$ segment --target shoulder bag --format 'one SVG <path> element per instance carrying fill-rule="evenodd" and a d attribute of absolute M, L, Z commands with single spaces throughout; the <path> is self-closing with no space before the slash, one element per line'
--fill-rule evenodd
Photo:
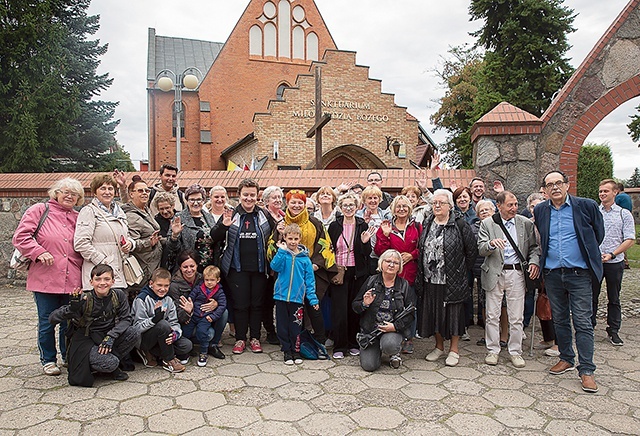
<path fill-rule="evenodd" d="M 31 264 L 31 259 L 25 256 L 16 248 L 12 254 L 10 261 L 10 268 L 20 272 L 26 272 Z M 36 239 L 40 229 L 42 226 L 48 215 L 49 209 L 49 204 L 45 202 L 45 209 L 33 234 L 31 235 L 34 240 Z"/>

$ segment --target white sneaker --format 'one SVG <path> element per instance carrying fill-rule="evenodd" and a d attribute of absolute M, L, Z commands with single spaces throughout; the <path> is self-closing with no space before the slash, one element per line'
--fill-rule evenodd
<path fill-rule="evenodd" d="M 444 351 L 437 348 L 436 348 L 428 354 L 425 358 L 428 361 L 433 362 L 438 360 L 444 353 Z"/>
<path fill-rule="evenodd" d="M 544 351 L 545 356 L 556 357 L 560 356 L 560 354 L 559 350 L 556 350 L 552 348 L 549 348 Z"/>
<path fill-rule="evenodd" d="M 485 363 L 489 365 L 493 365 L 493 366 L 497 365 L 499 360 L 499 356 L 498 354 L 489 352 L 486 356 L 485 359 Z"/>
<path fill-rule="evenodd" d="M 456 366 L 459 362 L 459 354 L 452 351 L 450 351 L 445 361 L 446 366 L 450 366 L 451 367 Z"/>
<path fill-rule="evenodd" d="M 522 368 L 526 366 L 526 362 L 525 361 L 521 355 L 511 355 L 511 361 L 514 367 L 518 368 Z"/>
<path fill-rule="evenodd" d="M 43 365 L 43 370 L 44 374 L 52 376 L 57 376 L 61 374 L 61 371 L 56 362 L 50 362 Z"/>

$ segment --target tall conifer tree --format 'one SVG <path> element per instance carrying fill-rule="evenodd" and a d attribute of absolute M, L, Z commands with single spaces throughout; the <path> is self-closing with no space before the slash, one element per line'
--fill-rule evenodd
<path fill-rule="evenodd" d="M 112 81 L 107 74 L 97 75 L 99 57 L 106 52 L 108 46 L 86 39 L 98 31 L 99 16 L 86 16 L 90 0 L 2 0 L 0 4 L 0 103 L 0 172 L 86 171 L 99 167 L 100 155 L 118 148 L 114 135 L 117 122 L 112 120 L 117 103 L 96 100 L 100 92 L 108 88 Z"/>

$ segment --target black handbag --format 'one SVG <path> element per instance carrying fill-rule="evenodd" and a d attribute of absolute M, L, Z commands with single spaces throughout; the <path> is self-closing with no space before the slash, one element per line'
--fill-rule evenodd
<path fill-rule="evenodd" d="M 540 277 L 534 280 L 529 277 L 528 269 L 529 265 L 528 262 L 520 251 L 517 245 L 504 225 L 501 217 L 499 213 L 497 213 L 492 216 L 494 222 L 499 225 L 507 239 L 513 248 L 520 261 L 520 263 L 525 280 L 527 292 L 532 292 L 540 288 Z"/>

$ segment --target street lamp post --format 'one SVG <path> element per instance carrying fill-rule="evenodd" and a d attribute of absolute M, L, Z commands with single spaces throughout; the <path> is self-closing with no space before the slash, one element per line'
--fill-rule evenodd
<path fill-rule="evenodd" d="M 181 168 L 181 130 L 182 96 L 182 91 L 183 87 L 189 90 L 193 90 L 197 88 L 199 84 L 199 80 L 198 76 L 202 77 L 201 71 L 195 67 L 190 67 L 185 69 L 182 73 L 177 74 L 168 69 L 161 70 L 156 76 L 156 84 L 162 91 L 167 92 L 173 89 L 175 93 L 174 104 L 174 109 L 176 120 L 176 167 Z M 197 76 L 192 73 L 197 73 Z"/>

